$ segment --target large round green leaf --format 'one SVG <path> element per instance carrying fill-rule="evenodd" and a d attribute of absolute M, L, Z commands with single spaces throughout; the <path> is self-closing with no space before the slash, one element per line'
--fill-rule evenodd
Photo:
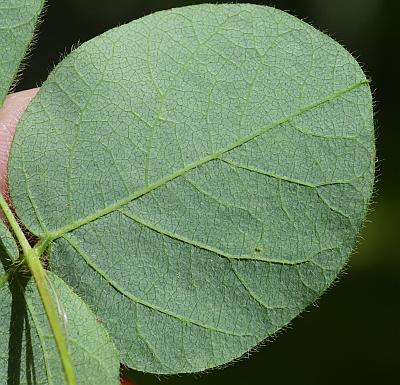
<path fill-rule="evenodd" d="M 335 41 L 294 17 L 272 8 L 252 5 L 201 5 L 157 13 L 110 31 L 82 45 L 55 68 L 22 119 L 13 146 L 9 174 L 13 203 L 24 224 L 43 240 L 52 241 L 49 266 L 68 282 L 87 302 L 110 331 L 127 365 L 140 370 L 161 373 L 192 372 L 222 364 L 238 357 L 287 324 L 331 284 L 349 257 L 366 210 L 374 178 L 374 139 L 371 94 L 367 79 L 353 57 Z"/>

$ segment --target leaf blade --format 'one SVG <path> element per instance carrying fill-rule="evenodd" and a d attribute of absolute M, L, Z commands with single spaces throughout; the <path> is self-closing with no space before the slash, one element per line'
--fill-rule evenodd
<path fill-rule="evenodd" d="M 2 105 L 7 94 L 18 72 L 20 65 L 33 38 L 35 26 L 44 4 L 44 0 L 31 0 L 27 1 L 17 0 L 11 3 L 6 0 L 0 2 L 0 53 L 1 60 L 0 65 L 0 106 Z"/>
<path fill-rule="evenodd" d="M 11 161 L 11 193 L 19 216 L 34 233 L 53 241 L 51 267 L 82 295 L 108 327 L 128 365 L 141 370 L 162 373 L 199 371 L 235 359 L 288 322 L 330 286 L 350 252 L 366 210 L 373 183 L 374 155 L 371 93 L 366 78 L 355 60 L 334 41 L 291 16 L 271 8 L 248 5 L 202 5 L 158 13 L 109 32 L 85 44 L 61 63 L 45 84 L 19 126 Z M 40 152 L 26 142 L 33 137 L 45 137 Z M 115 313 L 123 315 L 129 322 L 115 320 Z M 34 166 L 24 160 L 33 156 Z"/>

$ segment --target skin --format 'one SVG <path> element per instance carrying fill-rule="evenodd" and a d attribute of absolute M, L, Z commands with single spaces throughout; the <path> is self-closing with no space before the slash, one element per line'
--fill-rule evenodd
<path fill-rule="evenodd" d="M 34 96 L 35 96 L 39 89 L 31 89 L 8 95 L 0 111 L 0 192 L 9 202 L 8 184 L 8 180 L 7 176 L 8 172 L 8 160 L 12 141 L 17 124 L 25 110 Z M 121 385 L 135 385 L 129 378 L 121 378 Z M 0 219 L 4 217 L 0 212 Z"/>
<path fill-rule="evenodd" d="M 12 139 L 14 135 L 16 126 L 18 122 L 31 100 L 38 91 L 38 88 L 36 88 L 9 95 L 6 99 L 0 112 L 0 191 L 7 200 L 9 196 L 7 182 L 7 168 L 8 160 Z"/>

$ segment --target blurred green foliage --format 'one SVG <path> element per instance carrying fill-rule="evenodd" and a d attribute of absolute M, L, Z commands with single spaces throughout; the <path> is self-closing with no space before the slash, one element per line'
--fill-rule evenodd
<path fill-rule="evenodd" d="M 277 7 L 288 11 L 331 35 L 355 55 L 371 78 L 375 101 L 378 158 L 376 191 L 370 213 L 358 246 L 345 272 L 332 289 L 319 300 L 317 309 L 312 308 L 294 321 L 288 329 L 280 334 L 273 343 L 267 342 L 254 353 L 227 368 L 200 375 L 162 378 L 134 372 L 130 373 L 139 385 L 212 384 L 326 385 L 365 385 L 369 384 L 392 385 L 399 383 L 400 312 L 398 295 L 400 291 L 400 255 L 397 241 L 400 235 L 395 221 L 400 217 L 399 182 L 400 152 L 400 131 L 398 127 L 398 64 L 396 54 L 399 48 L 400 32 L 398 25 L 400 2 L 388 0 L 272 0 L 252 2 Z M 39 32 L 38 41 L 18 89 L 24 89 L 40 85 L 59 58 L 75 45 L 91 38 L 113 27 L 158 10 L 202 2 L 198 1 L 70 0 L 49 0 L 47 12 Z"/>

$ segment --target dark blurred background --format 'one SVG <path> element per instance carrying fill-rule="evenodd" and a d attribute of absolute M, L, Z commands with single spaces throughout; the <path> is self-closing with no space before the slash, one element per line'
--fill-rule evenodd
<path fill-rule="evenodd" d="M 346 271 L 339 280 L 318 302 L 318 308 L 311 308 L 293 321 L 289 328 L 250 356 L 221 370 L 215 370 L 205 374 L 164 377 L 159 377 L 133 372 L 129 373 L 139 385 L 212 384 L 321 385 L 370 385 L 400 385 L 400 255 L 397 244 L 400 234 L 395 221 L 400 218 L 399 181 L 400 152 L 399 108 L 398 53 L 400 46 L 400 34 L 399 21 L 400 2 L 391 0 L 272 0 L 252 2 L 277 7 L 303 19 L 332 36 L 355 55 L 372 81 L 375 103 L 378 158 L 378 172 L 374 201 L 357 250 L 352 257 Z M 47 12 L 39 32 L 38 41 L 19 87 L 20 90 L 40 85 L 46 78 L 48 73 L 64 54 L 79 42 L 83 42 L 111 28 L 158 10 L 198 3 L 202 1 L 69 0 L 49 0 Z"/>

